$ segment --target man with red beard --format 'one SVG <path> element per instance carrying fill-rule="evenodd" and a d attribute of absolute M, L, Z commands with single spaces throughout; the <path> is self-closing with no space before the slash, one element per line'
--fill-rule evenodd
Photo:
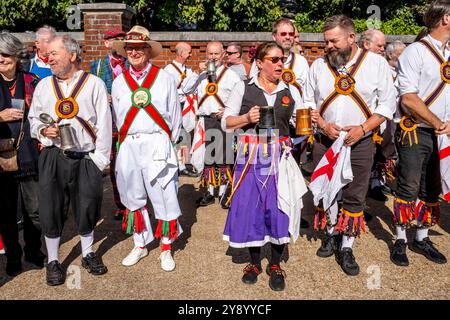
<path fill-rule="evenodd" d="M 391 119 L 395 110 L 395 90 L 387 61 L 380 56 L 356 46 L 355 26 L 351 19 L 343 15 L 337 15 L 327 19 L 323 28 L 326 56 L 315 60 L 309 72 L 304 94 L 305 107 L 311 107 L 313 119 L 320 131 L 316 136 L 316 142 L 313 152 L 313 160 L 315 167 L 343 130 L 347 133 L 344 141 L 351 149 L 350 161 L 354 179 L 340 190 L 342 201 L 340 212 L 316 208 L 317 220 L 321 220 L 323 225 L 327 224 L 327 234 L 316 254 L 320 257 L 328 257 L 336 253 L 338 261 L 346 275 L 355 275 L 359 274 L 359 268 L 352 251 L 353 240 L 364 231 L 363 212 L 375 147 L 371 139 L 373 130 L 387 119 Z M 339 236 L 342 235 L 342 242 Z"/>

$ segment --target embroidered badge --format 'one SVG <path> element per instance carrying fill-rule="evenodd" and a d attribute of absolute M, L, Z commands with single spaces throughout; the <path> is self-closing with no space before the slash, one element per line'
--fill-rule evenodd
<path fill-rule="evenodd" d="M 355 83 L 353 79 L 347 75 L 342 74 L 336 78 L 335 85 L 335 90 L 339 93 L 345 95 L 349 95 L 354 89 Z"/>
<path fill-rule="evenodd" d="M 59 118 L 64 119 L 70 119 L 76 116 L 78 113 L 79 108 L 77 102 L 71 97 L 68 98 L 57 100 L 55 111 Z"/>
<path fill-rule="evenodd" d="M 281 78 L 285 83 L 292 84 L 295 82 L 295 76 L 294 72 L 290 69 L 285 69 L 282 71 Z"/>
<path fill-rule="evenodd" d="M 208 94 L 210 96 L 215 95 L 218 91 L 218 85 L 216 83 L 212 82 L 208 84 L 206 88 L 206 94 Z"/>
<path fill-rule="evenodd" d="M 283 108 L 284 107 L 288 107 L 290 102 L 290 100 L 288 96 L 283 96 L 281 100 Z"/>
<path fill-rule="evenodd" d="M 137 107 L 144 108 L 149 104 L 151 100 L 151 96 L 150 92 L 147 88 L 141 87 L 140 87 L 132 93 L 131 99 L 133 104 Z"/>

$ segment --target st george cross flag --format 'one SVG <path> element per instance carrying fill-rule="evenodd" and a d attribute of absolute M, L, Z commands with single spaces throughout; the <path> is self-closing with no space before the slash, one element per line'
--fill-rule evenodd
<path fill-rule="evenodd" d="M 195 127 L 196 115 L 198 107 L 198 100 L 196 95 L 194 94 L 188 94 L 187 96 L 186 94 L 186 99 L 182 112 L 182 121 L 183 127 L 186 131 L 187 132 L 191 132 Z"/>
<path fill-rule="evenodd" d="M 191 150 L 191 163 L 198 172 L 202 172 L 204 167 L 205 153 L 205 138 L 204 121 L 204 117 L 199 117 L 196 126 L 194 134 L 193 142 Z"/>
<path fill-rule="evenodd" d="M 341 131 L 340 136 L 327 151 L 324 156 L 320 161 L 313 173 L 311 177 L 311 183 L 309 184 L 309 188 L 312 192 L 314 197 L 314 205 L 318 205 L 321 199 L 323 201 L 323 209 L 326 210 L 332 205 L 337 194 L 342 188 L 353 180 L 353 176 L 350 159 L 351 151 L 351 147 L 344 145 L 344 140 L 347 132 Z"/>
<path fill-rule="evenodd" d="M 447 135 L 443 134 L 444 135 L 438 135 L 438 144 L 440 164 L 440 169 L 442 189 L 444 198 L 447 202 L 450 202 L 450 139 Z"/>

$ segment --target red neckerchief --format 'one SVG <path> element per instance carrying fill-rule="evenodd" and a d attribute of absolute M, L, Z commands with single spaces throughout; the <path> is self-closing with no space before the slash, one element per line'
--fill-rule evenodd
<path fill-rule="evenodd" d="M 126 69 L 125 64 L 125 59 L 123 57 L 117 58 L 116 58 L 111 55 L 109 55 L 111 65 L 114 69 L 117 65 L 119 65 L 123 68 L 121 69 L 124 70 Z"/>
<path fill-rule="evenodd" d="M 36 52 L 36 54 L 39 60 L 40 60 L 46 64 L 48 64 L 48 56 L 44 57 L 43 58 L 40 54 L 40 49 L 37 49 Z"/>
<path fill-rule="evenodd" d="M 147 64 L 144 68 L 139 71 L 138 71 L 132 66 L 130 66 L 131 71 L 133 71 L 134 75 L 135 75 L 137 80 L 138 80 L 142 77 L 144 72 L 147 68 L 149 63 L 147 63 Z"/>

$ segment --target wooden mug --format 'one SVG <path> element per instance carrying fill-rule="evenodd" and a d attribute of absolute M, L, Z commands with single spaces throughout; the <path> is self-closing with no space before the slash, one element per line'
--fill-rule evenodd
<path fill-rule="evenodd" d="M 299 135 L 312 135 L 313 133 L 312 121 L 311 116 L 311 109 L 309 108 L 307 109 L 297 109 L 296 112 L 296 134 Z"/>

